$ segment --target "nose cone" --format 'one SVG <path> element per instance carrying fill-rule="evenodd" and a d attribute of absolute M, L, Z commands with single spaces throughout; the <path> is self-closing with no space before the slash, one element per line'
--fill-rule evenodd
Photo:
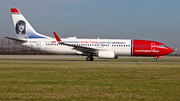
<path fill-rule="evenodd" d="M 169 54 L 173 52 L 173 49 L 172 49 L 168 47 L 167 52 L 167 54 Z"/>

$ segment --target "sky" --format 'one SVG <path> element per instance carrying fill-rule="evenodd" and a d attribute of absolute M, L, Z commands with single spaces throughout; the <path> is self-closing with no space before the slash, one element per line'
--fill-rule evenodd
<path fill-rule="evenodd" d="M 11 15 L 10 8 L 18 8 L 19 10 L 27 20 L 33 27 L 37 32 L 48 36 L 53 37 L 53 30 L 62 38 L 70 37 L 75 36 L 78 38 L 95 38 L 99 37 L 101 39 L 139 39 L 152 40 L 156 41 L 161 42 L 172 48 L 180 47 L 180 0 L 0 0 L 0 38 L 4 38 L 6 36 L 15 38 L 16 36 Z"/>

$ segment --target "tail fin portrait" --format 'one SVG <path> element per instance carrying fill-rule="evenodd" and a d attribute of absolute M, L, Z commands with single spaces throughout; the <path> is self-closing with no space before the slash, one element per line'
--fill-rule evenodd
<path fill-rule="evenodd" d="M 25 39 L 40 38 L 50 38 L 50 37 L 37 33 L 29 23 L 20 12 L 17 8 L 11 8 L 11 11 L 14 25 L 15 31 L 17 35 L 17 38 L 20 39 Z"/>

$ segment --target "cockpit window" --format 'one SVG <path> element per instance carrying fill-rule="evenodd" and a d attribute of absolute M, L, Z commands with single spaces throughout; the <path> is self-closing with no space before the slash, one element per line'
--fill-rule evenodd
<path fill-rule="evenodd" d="M 166 47 L 166 45 L 160 45 L 160 47 Z"/>

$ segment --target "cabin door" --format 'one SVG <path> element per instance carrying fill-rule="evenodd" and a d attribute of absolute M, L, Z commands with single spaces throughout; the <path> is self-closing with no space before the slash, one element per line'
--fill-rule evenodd
<path fill-rule="evenodd" d="M 155 43 L 151 43 L 151 50 L 154 51 L 155 49 Z"/>
<path fill-rule="evenodd" d="M 40 49 L 41 47 L 41 41 L 37 41 L 37 49 Z"/>

